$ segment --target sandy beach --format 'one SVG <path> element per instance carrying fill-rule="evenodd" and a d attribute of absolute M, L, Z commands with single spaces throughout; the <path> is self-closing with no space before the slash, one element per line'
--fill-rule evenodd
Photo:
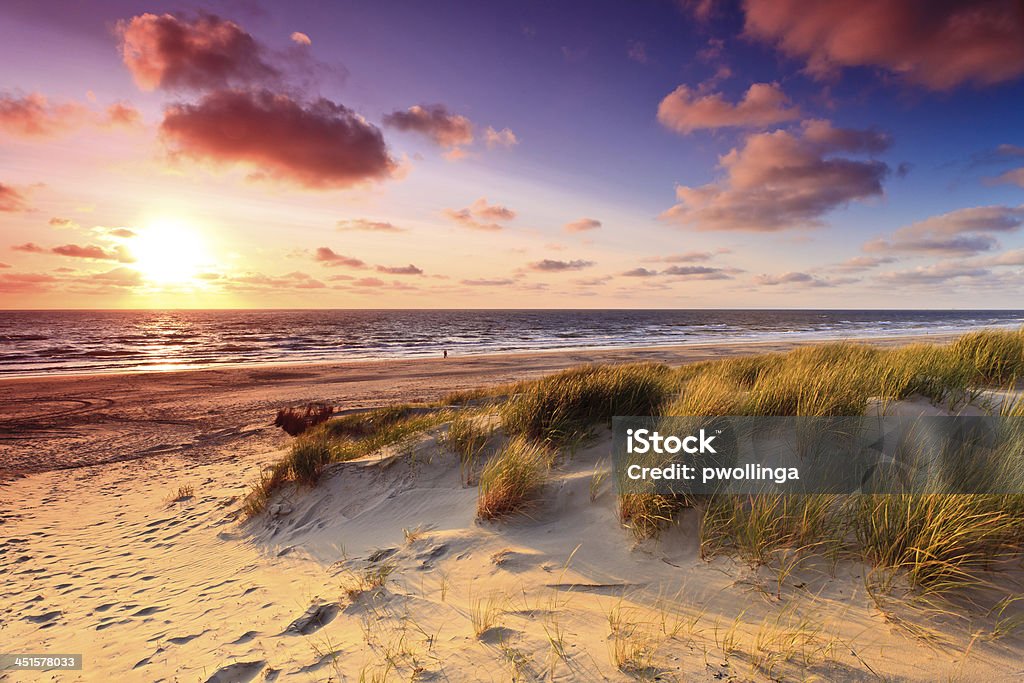
<path fill-rule="evenodd" d="M 883 609 L 867 589 L 870 569 L 857 563 L 808 562 L 784 574 L 725 558 L 701 560 L 691 516 L 657 539 L 639 542 L 617 522 L 614 492 L 592 475 L 608 458 L 603 440 L 565 460 L 529 514 L 494 523 L 475 519 L 476 488 L 462 482 L 457 461 L 430 432 L 403 449 L 333 466 L 317 488 L 297 488 L 256 520 L 243 520 L 239 505 L 261 468 L 277 458 L 290 439 L 270 424 L 277 407 L 322 399 L 349 411 L 401 401 L 431 401 L 448 392 L 530 378 L 581 363 L 656 360 L 675 364 L 727 355 L 788 348 L 789 343 L 539 354 L 307 366 L 256 367 L 154 374 L 17 379 L 4 381 L 3 468 L 12 477 L 0 489 L 0 557 L 3 649 L 10 652 L 84 653 L 86 666 L 79 672 L 0 672 L 0 680 L 139 681 L 548 680 L 999 680 L 1022 675 L 1019 635 L 994 638 L 1000 616 L 969 611 L 958 617 L 938 612 L 910 622 L 896 598 Z M 636 669 L 615 664 L 628 654 Z"/>
<path fill-rule="evenodd" d="M 655 361 L 674 365 L 735 355 L 786 350 L 818 341 L 778 341 L 605 350 L 548 352 L 382 361 L 359 361 L 339 364 L 269 365 L 166 372 L 69 375 L 0 379 L 0 480 L 21 474 L 177 453 L 197 462 L 281 447 L 287 438 L 271 425 L 275 412 L 282 407 L 323 400 L 341 411 L 358 410 L 400 402 L 428 402 L 449 393 L 533 378 L 580 364 Z M 952 336 L 872 338 L 871 343 L 881 345 L 923 340 L 942 343 Z"/>

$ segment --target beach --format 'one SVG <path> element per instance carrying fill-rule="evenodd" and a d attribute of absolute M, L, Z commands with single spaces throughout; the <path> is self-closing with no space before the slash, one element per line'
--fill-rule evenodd
<path fill-rule="evenodd" d="M 674 365 L 751 353 L 774 352 L 817 343 L 822 340 L 781 340 L 586 351 L 559 351 L 332 363 L 262 364 L 227 368 L 139 373 L 69 374 L 0 379 L 4 394 L 0 400 L 0 480 L 21 474 L 177 453 L 199 462 L 281 447 L 288 438 L 271 424 L 278 408 L 324 401 L 342 412 L 402 402 L 431 402 L 446 394 L 534 378 L 569 367 L 591 363 L 662 362 Z M 880 345 L 904 344 L 916 341 L 944 342 L 955 335 L 881 337 L 861 340 Z"/>
<path fill-rule="evenodd" d="M 907 625 L 901 603 L 882 609 L 866 587 L 870 569 L 859 564 L 810 563 L 784 575 L 725 557 L 702 560 L 690 517 L 656 540 L 638 542 L 616 519 L 615 497 L 607 482 L 595 488 L 594 472 L 607 458 L 603 441 L 564 461 L 541 500 L 525 514 L 494 523 L 475 519 L 476 489 L 462 481 L 457 460 L 440 448 L 437 433 L 363 459 L 333 465 L 319 486 L 294 488 L 256 519 L 245 520 L 240 505 L 263 468 L 281 456 L 291 439 L 271 425 L 277 407 L 321 400 L 349 412 L 398 402 L 434 402 L 447 393 L 529 379 L 583 363 L 655 362 L 680 363 L 791 348 L 792 343 L 768 343 L 582 352 L 560 352 L 331 364 L 259 366 L 178 372 L 5 379 L 0 510 L 4 650 L 12 652 L 84 653 L 84 671 L 46 673 L 46 680 L 260 681 L 267 680 L 633 680 L 658 674 L 660 680 L 872 679 L 875 670 L 897 680 L 994 680 L 1020 670 L 1018 636 L 975 646 L 971 628 L 995 630 L 997 617 L 929 618 L 926 638 Z M 42 680 L 32 672 L 7 672 L 8 680 Z M 904 338 L 870 341 L 900 345 Z"/>

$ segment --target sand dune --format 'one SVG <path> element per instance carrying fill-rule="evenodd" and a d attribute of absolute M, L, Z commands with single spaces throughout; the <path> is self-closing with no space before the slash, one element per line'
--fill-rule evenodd
<path fill-rule="evenodd" d="M 476 490 L 461 483 L 456 457 L 443 451 L 434 433 L 401 451 L 336 465 L 317 488 L 288 490 L 269 514 L 243 523 L 237 503 L 266 456 L 199 464 L 171 456 L 34 475 L 4 487 L 2 562 L 6 578 L 2 594 L 5 650 L 86 653 L 85 671 L 60 673 L 55 680 L 239 681 L 286 680 L 629 680 L 657 673 L 661 680 L 838 680 L 874 680 L 876 671 L 893 680 L 998 680 L 1020 669 L 1018 640 L 983 641 L 975 635 L 995 625 L 981 613 L 962 623 L 935 618 L 926 638 L 904 626 L 897 603 L 884 613 L 865 591 L 864 566 L 808 564 L 783 577 L 730 560 L 701 561 L 691 517 L 656 541 L 638 542 L 617 524 L 613 495 L 603 483 L 592 500 L 592 474 L 607 455 L 605 440 L 561 461 L 541 501 L 525 515 L 490 524 L 475 521 Z M 176 500 L 181 486 L 192 486 L 192 496 Z M 28 673 L 11 680 L 39 680 Z"/>
<path fill-rule="evenodd" d="M 50 390 L 53 403 L 106 393 L 111 403 L 36 417 L 39 430 L 10 429 L 6 459 L 40 448 L 40 469 L 71 466 L 101 454 L 112 462 L 38 472 L 0 485 L 0 632 L 7 652 L 84 653 L 83 672 L 0 673 L 0 680 L 106 681 L 579 680 L 1002 680 L 1024 676 L 1024 641 L 1008 627 L 1021 618 L 1017 607 L 993 613 L 989 597 L 969 595 L 956 605 L 910 605 L 897 589 L 881 599 L 870 594 L 870 568 L 849 560 L 808 559 L 793 566 L 758 569 L 733 558 L 702 559 L 694 513 L 655 539 L 639 542 L 618 521 L 614 491 L 597 473 L 607 468 L 608 435 L 559 460 L 541 498 L 523 514 L 491 523 L 476 520 L 477 488 L 463 484 L 457 457 L 442 448 L 444 424 L 395 449 L 332 466 L 316 488 L 288 486 L 259 517 L 244 521 L 239 506 L 261 468 L 278 458 L 287 438 L 268 429 L 268 405 L 345 395 L 348 406 L 378 405 L 392 399 L 433 398 L 442 391 L 530 376 L 588 357 L 550 355 L 522 360 L 473 359 L 452 374 L 439 362 L 368 367 L 242 369 L 147 377 L 148 394 L 138 393 L 136 377 L 9 381 L 12 416 L 31 422 L 29 393 Z M 999 585 L 1021 591 L 1020 573 L 1003 572 Z M 889 410 L 937 411 L 925 402 L 909 402 Z M 193 445 L 163 449 L 163 443 Z"/>

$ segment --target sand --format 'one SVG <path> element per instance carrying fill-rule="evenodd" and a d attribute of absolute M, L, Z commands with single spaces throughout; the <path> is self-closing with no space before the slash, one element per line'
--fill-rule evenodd
<path fill-rule="evenodd" d="M 268 365 L 169 372 L 58 376 L 0 379 L 0 481 L 15 475 L 178 453 L 198 463 L 283 447 L 287 439 L 271 425 L 277 408 L 324 400 L 344 412 L 400 402 L 432 401 L 447 393 L 541 376 L 570 366 L 588 363 L 655 361 L 677 364 L 747 353 L 779 351 L 814 342 L 793 341 L 695 345 L 594 351 L 564 351 L 422 359 L 293 365 Z M 874 344 L 904 343 L 912 337 L 872 338 Z M 928 340 L 941 341 L 950 337 L 930 336 Z"/>
<path fill-rule="evenodd" d="M 445 391 L 537 375 L 583 360 L 627 359 L 630 354 L 605 352 L 398 362 L 341 366 L 253 368 L 153 375 L 6 381 L 5 400 L 22 422 L 8 432 L 6 462 L 32 452 L 36 469 L 98 463 L 31 473 L 0 486 L 0 649 L 9 652 L 84 653 L 82 672 L 9 673 L 5 679 L 31 681 L 623 680 L 660 676 L 659 680 L 1009 680 L 1024 675 L 1020 636 L 997 637 L 1001 616 L 962 604 L 954 617 L 904 604 L 894 595 L 879 604 L 868 595 L 867 568 L 853 562 L 803 564 L 788 572 L 700 558 L 693 515 L 655 541 L 638 542 L 617 523 L 614 496 L 606 481 L 595 487 L 593 472 L 607 466 L 607 437 L 560 462 L 542 498 L 526 515 L 488 524 L 474 520 L 476 489 L 461 482 L 456 457 L 443 451 L 435 431 L 396 451 L 333 466 L 317 488 L 291 489 L 275 501 L 275 514 L 242 521 L 238 507 L 249 482 L 288 440 L 265 425 L 281 402 L 330 399 L 352 408 L 410 399 L 430 399 Z M 669 360 L 735 352 L 729 349 L 642 351 L 640 356 Z M 1006 574 L 1000 584 L 1020 593 L 1017 577 Z"/>

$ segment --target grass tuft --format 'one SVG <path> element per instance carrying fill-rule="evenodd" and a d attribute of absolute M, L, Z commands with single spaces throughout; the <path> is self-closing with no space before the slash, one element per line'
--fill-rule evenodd
<path fill-rule="evenodd" d="M 478 517 L 482 519 L 493 519 L 508 515 L 522 510 L 536 497 L 546 482 L 554 454 L 544 445 L 519 436 L 507 442 L 499 453 L 489 460 L 480 475 L 477 510 Z"/>
<path fill-rule="evenodd" d="M 521 436 L 559 446 L 584 437 L 596 424 L 610 424 L 614 415 L 647 415 L 655 413 L 671 393 L 674 386 L 672 372 L 665 364 L 644 364 L 578 367 L 538 380 L 519 385 L 514 394 L 499 408 L 503 430 L 510 436 Z"/>

